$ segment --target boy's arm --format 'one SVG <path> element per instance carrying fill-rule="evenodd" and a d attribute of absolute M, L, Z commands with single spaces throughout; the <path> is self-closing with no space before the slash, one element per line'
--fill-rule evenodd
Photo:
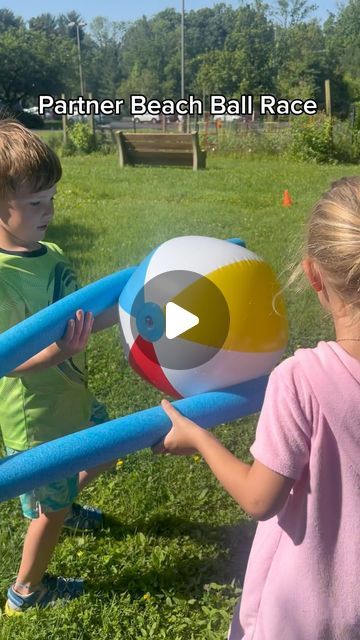
<path fill-rule="evenodd" d="M 115 305 L 107 309 L 96 317 L 94 320 L 92 332 L 97 332 L 110 327 L 114 325 L 119 323 L 119 308 L 117 303 Z"/>
<path fill-rule="evenodd" d="M 10 373 L 7 374 L 8 377 L 15 377 L 25 373 L 38 372 L 57 365 L 66 360 L 86 347 L 91 332 L 99 331 L 109 327 L 118 322 L 119 318 L 118 309 L 118 305 L 114 305 L 94 319 L 91 313 L 84 314 L 81 310 L 76 312 L 75 320 L 69 320 L 66 333 L 62 339 L 50 345 L 20 365 Z"/>
<path fill-rule="evenodd" d="M 73 356 L 75 354 L 82 351 L 86 346 L 92 330 L 94 320 L 91 313 L 84 314 L 83 310 L 78 310 L 75 315 L 75 319 L 69 320 L 64 338 L 50 345 L 6 375 L 9 377 L 16 377 L 26 373 L 38 372 L 57 365 Z"/>

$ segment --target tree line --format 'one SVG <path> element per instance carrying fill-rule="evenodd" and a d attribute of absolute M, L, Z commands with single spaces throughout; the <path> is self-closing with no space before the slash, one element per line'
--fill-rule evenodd
<path fill-rule="evenodd" d="M 314 98 L 324 107 L 324 80 L 331 80 L 333 109 L 340 115 L 346 115 L 352 102 L 360 101 L 360 0 L 350 0 L 327 18 L 322 25 L 314 16 L 315 7 L 307 0 L 278 0 L 271 6 L 259 0 L 252 0 L 235 8 L 221 1 L 213 7 L 187 11 L 185 18 L 185 91 L 203 99 L 213 93 L 234 97 L 246 94 L 258 95 L 272 93 L 282 98 Z M 141 93 L 150 98 L 179 98 L 181 90 L 181 15 L 173 9 L 166 9 L 151 17 L 143 17 L 131 23 L 112 21 L 99 15 L 88 25 L 79 26 L 79 32 L 85 89 L 98 99 L 122 97 L 128 102 L 129 95 Z M 0 9 L 0 101 L 8 105 L 30 106 L 36 103 L 38 94 L 50 94 L 58 98 L 63 92 L 68 97 L 78 97 L 80 88 L 77 37 L 77 27 L 68 23 L 82 23 L 82 17 L 75 11 L 55 16 L 47 12 L 26 22 L 9 10 Z"/>

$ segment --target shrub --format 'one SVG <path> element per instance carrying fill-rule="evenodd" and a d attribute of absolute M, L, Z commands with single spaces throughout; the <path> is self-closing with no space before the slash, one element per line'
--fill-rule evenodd
<path fill-rule="evenodd" d="M 239 131 L 229 128 L 222 130 L 219 135 L 209 134 L 208 135 L 202 134 L 200 137 L 200 146 L 222 153 L 235 153 L 239 155 L 250 157 L 255 156 L 277 156 L 282 155 L 287 152 L 290 144 L 290 131 L 285 128 L 272 131 L 239 129 Z"/>
<path fill-rule="evenodd" d="M 117 152 L 117 148 L 116 145 L 112 139 L 106 136 L 105 131 L 101 129 L 96 132 L 96 150 L 101 152 L 101 154 L 106 155 Z"/>
<path fill-rule="evenodd" d="M 62 146 L 63 144 L 62 139 L 62 135 L 58 133 L 58 134 L 54 133 L 46 137 L 46 143 L 57 153 L 61 152 Z"/>
<path fill-rule="evenodd" d="M 312 161 L 318 163 L 329 163 L 335 160 L 336 157 L 333 140 L 333 124 L 332 119 L 322 114 L 314 116 L 300 116 L 295 118 L 292 123 L 292 155 L 296 158 L 306 161 Z"/>
<path fill-rule="evenodd" d="M 63 157 L 73 156 L 79 154 L 87 154 L 96 151 L 103 155 L 108 155 L 117 151 L 116 146 L 112 140 L 108 138 L 103 131 L 97 131 L 94 139 L 89 128 L 82 123 L 78 123 L 69 129 L 66 142 L 64 145 L 62 133 L 59 132 L 51 134 L 46 137 L 47 144 L 59 155 Z M 81 128 L 77 125 L 80 124 Z"/>
<path fill-rule="evenodd" d="M 68 135 L 69 140 L 75 146 L 75 151 L 86 154 L 90 153 L 95 150 L 96 146 L 95 138 L 90 128 L 86 123 L 78 122 L 69 128 Z"/>
<path fill-rule="evenodd" d="M 349 162 L 352 163 L 358 163 L 360 160 L 360 130 L 354 129 L 353 124 L 346 120 L 345 121 L 335 120 L 333 126 L 333 138 L 334 156 L 337 161 L 345 163 Z"/>
<path fill-rule="evenodd" d="M 237 131 L 232 127 L 223 128 L 220 133 L 200 134 L 200 145 L 213 152 L 258 158 L 269 156 L 291 156 L 304 161 L 310 161 L 318 163 L 356 163 L 360 161 L 360 131 L 353 128 L 349 121 L 330 119 L 322 115 L 318 117 L 300 117 L 292 120 L 291 126 L 279 127 L 275 130 L 255 129 L 241 129 Z"/>
<path fill-rule="evenodd" d="M 77 149 L 72 139 L 68 137 L 65 144 L 62 141 L 61 145 L 58 150 L 59 155 L 63 157 L 67 157 L 76 155 L 77 151 Z"/>
<path fill-rule="evenodd" d="M 351 148 L 352 150 L 352 161 L 355 162 L 360 162 L 360 130 L 356 130 L 358 131 L 353 131 Z"/>
<path fill-rule="evenodd" d="M 354 112 L 353 127 L 356 132 L 360 131 L 360 102 L 355 102 L 353 105 Z"/>

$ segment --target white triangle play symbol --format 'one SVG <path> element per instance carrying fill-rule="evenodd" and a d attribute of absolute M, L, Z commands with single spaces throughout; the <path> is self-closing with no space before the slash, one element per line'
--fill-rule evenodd
<path fill-rule="evenodd" d="M 170 302 L 166 304 L 166 337 L 171 340 L 177 337 L 195 326 L 199 324 L 199 317 L 174 303 Z"/>

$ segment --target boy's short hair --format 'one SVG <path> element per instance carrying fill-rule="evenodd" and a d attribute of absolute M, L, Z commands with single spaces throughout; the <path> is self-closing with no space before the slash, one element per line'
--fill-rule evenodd
<path fill-rule="evenodd" d="M 7 197 L 23 187 L 34 193 L 48 189 L 55 185 L 61 178 L 62 172 L 60 161 L 56 154 L 46 143 L 20 123 L 11 119 L 0 120 L 0 198 Z"/>

